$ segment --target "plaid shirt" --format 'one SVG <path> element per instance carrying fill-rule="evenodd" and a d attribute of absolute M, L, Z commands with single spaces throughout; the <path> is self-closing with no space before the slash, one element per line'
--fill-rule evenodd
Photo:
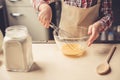
<path fill-rule="evenodd" d="M 101 3 L 100 12 L 99 21 L 101 22 L 104 27 L 103 31 L 104 30 L 105 30 L 110 27 L 113 21 L 112 5 L 112 1 L 110 0 L 100 0 L 104 2 Z M 98 0 L 64 0 L 65 3 L 69 5 L 78 7 L 82 8 L 86 8 L 96 5 Z M 46 3 L 50 3 L 50 1 L 48 0 L 33 0 L 33 5 L 35 9 L 38 9 L 39 5 Z"/>

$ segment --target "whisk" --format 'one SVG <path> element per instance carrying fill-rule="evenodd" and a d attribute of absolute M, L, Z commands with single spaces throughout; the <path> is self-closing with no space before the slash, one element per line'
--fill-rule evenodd
<path fill-rule="evenodd" d="M 70 45 L 70 41 L 73 41 L 78 40 L 71 37 L 75 37 L 73 35 L 68 32 L 66 32 L 66 31 L 59 28 L 60 27 L 55 26 L 55 24 L 51 23 L 50 22 L 50 27 L 54 29 L 57 33 L 58 36 L 59 34 L 59 38 L 60 40 L 65 42 L 69 48 L 73 50 L 74 48 L 74 47 L 71 43 Z"/>
<path fill-rule="evenodd" d="M 55 25 L 54 23 L 50 23 L 50 27 L 54 29 L 62 39 L 65 39 L 65 37 L 73 39 L 72 37 L 76 37 L 74 36 L 70 33 L 56 26 Z"/>

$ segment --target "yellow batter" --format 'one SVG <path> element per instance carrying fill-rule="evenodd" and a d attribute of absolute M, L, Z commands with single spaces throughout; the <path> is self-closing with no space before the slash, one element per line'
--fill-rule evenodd
<path fill-rule="evenodd" d="M 85 49 L 81 46 L 79 45 L 81 44 L 73 43 L 67 43 L 62 46 L 62 50 L 63 54 L 72 56 L 77 55 L 81 56 L 82 55 L 85 53 Z"/>

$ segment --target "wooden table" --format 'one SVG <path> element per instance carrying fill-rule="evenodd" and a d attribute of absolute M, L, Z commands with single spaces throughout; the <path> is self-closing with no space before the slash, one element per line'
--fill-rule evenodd
<path fill-rule="evenodd" d="M 87 49 L 87 53 L 83 56 L 75 58 L 66 56 L 62 54 L 60 50 L 58 48 L 56 44 L 49 44 L 43 43 L 45 44 L 38 43 L 32 45 L 33 52 L 34 64 L 30 72 L 12 72 L 6 71 L 4 64 L 0 67 L 0 74 L 0 80 L 4 80 L 4 79 L 1 79 L 5 77 L 6 78 L 5 80 L 116 80 L 120 80 L 120 45 L 118 44 L 114 44 L 117 45 L 117 48 L 113 56 L 112 57 L 111 62 L 110 60 L 111 72 L 108 74 L 104 75 L 100 75 L 96 73 L 96 69 L 97 65 L 98 65 L 104 61 L 109 51 L 113 44 L 94 44 Z"/>

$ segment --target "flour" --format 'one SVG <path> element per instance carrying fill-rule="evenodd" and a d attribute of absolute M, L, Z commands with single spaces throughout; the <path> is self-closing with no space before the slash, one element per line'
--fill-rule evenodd
<path fill-rule="evenodd" d="M 19 26 L 16 26 L 18 27 L 12 26 L 14 27 L 10 27 L 6 29 L 6 35 L 4 39 L 3 48 L 5 56 L 5 61 L 7 70 L 12 71 L 29 71 L 30 67 L 31 67 L 33 62 L 32 53 L 32 40 L 29 34 L 28 33 L 27 29 L 26 28 L 22 26 L 23 27 Z"/>

